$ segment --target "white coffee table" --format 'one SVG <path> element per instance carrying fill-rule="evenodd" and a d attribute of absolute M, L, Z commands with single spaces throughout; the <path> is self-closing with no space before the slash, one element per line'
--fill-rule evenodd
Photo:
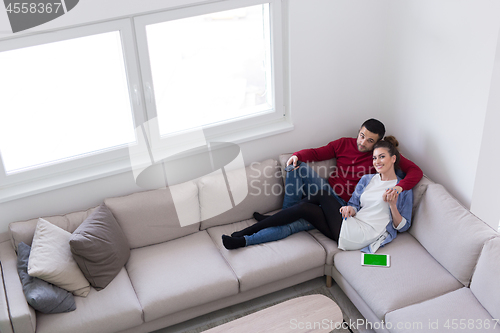
<path fill-rule="evenodd" d="M 207 333 L 240 333 L 263 332 L 282 333 L 329 332 L 338 327 L 342 324 L 343 318 L 341 310 L 333 300 L 324 295 L 314 294 L 295 298 L 270 307 L 205 331 Z"/>

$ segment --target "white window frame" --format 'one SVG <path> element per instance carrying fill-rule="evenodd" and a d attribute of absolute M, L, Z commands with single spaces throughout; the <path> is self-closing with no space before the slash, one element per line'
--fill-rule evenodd
<path fill-rule="evenodd" d="M 154 118 L 156 114 L 154 99 L 147 98 L 152 80 L 151 71 L 143 68 L 150 68 L 147 53 L 145 30 L 145 24 L 165 21 L 261 4 L 270 3 L 271 55 L 272 63 L 274 103 L 274 112 L 262 115 L 243 117 L 212 126 L 203 127 L 203 131 L 207 141 L 220 141 L 240 143 L 292 130 L 289 113 L 285 107 L 286 88 L 284 84 L 284 69 L 287 64 L 283 56 L 283 39 L 282 4 L 281 0 L 228 0 L 224 1 L 181 8 L 114 20 L 110 21 L 26 36 L 0 41 L 0 52 L 25 47 L 114 31 L 119 31 L 121 36 L 133 115 L 136 128 Z M 54 163 L 22 172 L 6 175 L 0 155 L 0 203 L 125 172 L 131 171 L 128 145 L 123 147 L 92 153 L 76 159 L 69 159 L 61 163 Z M 157 129 L 150 128 L 150 133 L 158 133 Z"/>

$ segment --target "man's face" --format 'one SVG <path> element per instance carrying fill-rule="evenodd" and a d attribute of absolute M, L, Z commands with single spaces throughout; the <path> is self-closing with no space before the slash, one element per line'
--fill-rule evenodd
<path fill-rule="evenodd" d="M 379 135 L 369 131 L 363 126 L 360 130 L 358 134 L 357 141 L 357 146 L 359 151 L 362 152 L 368 152 L 372 150 L 374 145 L 379 139 Z"/>

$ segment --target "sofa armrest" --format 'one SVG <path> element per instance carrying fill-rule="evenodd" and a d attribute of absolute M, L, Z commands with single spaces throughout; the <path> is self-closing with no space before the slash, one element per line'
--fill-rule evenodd
<path fill-rule="evenodd" d="M 0 245 L 0 260 L 2 268 L 2 275 L 5 294 L 13 330 L 15 332 L 30 333 L 34 333 L 36 328 L 36 316 L 35 311 L 27 302 L 23 291 L 22 286 L 17 270 L 17 256 L 10 242 L 2 242 Z"/>
<path fill-rule="evenodd" d="M 1 263 L 0 261 L 0 332 L 5 333 L 13 333 L 12 325 L 10 319 L 7 301 L 5 293 L 3 278 L 3 275 Z"/>

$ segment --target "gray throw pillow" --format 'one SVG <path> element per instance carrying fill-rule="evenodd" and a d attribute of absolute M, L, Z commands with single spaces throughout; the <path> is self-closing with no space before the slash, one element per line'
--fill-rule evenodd
<path fill-rule="evenodd" d="M 84 275 L 91 285 L 97 290 L 102 290 L 113 280 L 127 262 L 130 256 L 130 250 L 128 242 L 123 231 L 107 206 L 103 203 L 93 211 L 88 217 L 73 233 L 70 239 L 70 247 L 74 258 Z"/>
<path fill-rule="evenodd" d="M 74 311 L 76 307 L 75 301 L 72 293 L 38 278 L 29 276 L 27 271 L 29 258 L 31 247 L 22 242 L 18 246 L 18 251 L 17 266 L 18 272 L 26 299 L 29 305 L 31 305 L 34 309 L 43 313 L 57 313 Z"/>

